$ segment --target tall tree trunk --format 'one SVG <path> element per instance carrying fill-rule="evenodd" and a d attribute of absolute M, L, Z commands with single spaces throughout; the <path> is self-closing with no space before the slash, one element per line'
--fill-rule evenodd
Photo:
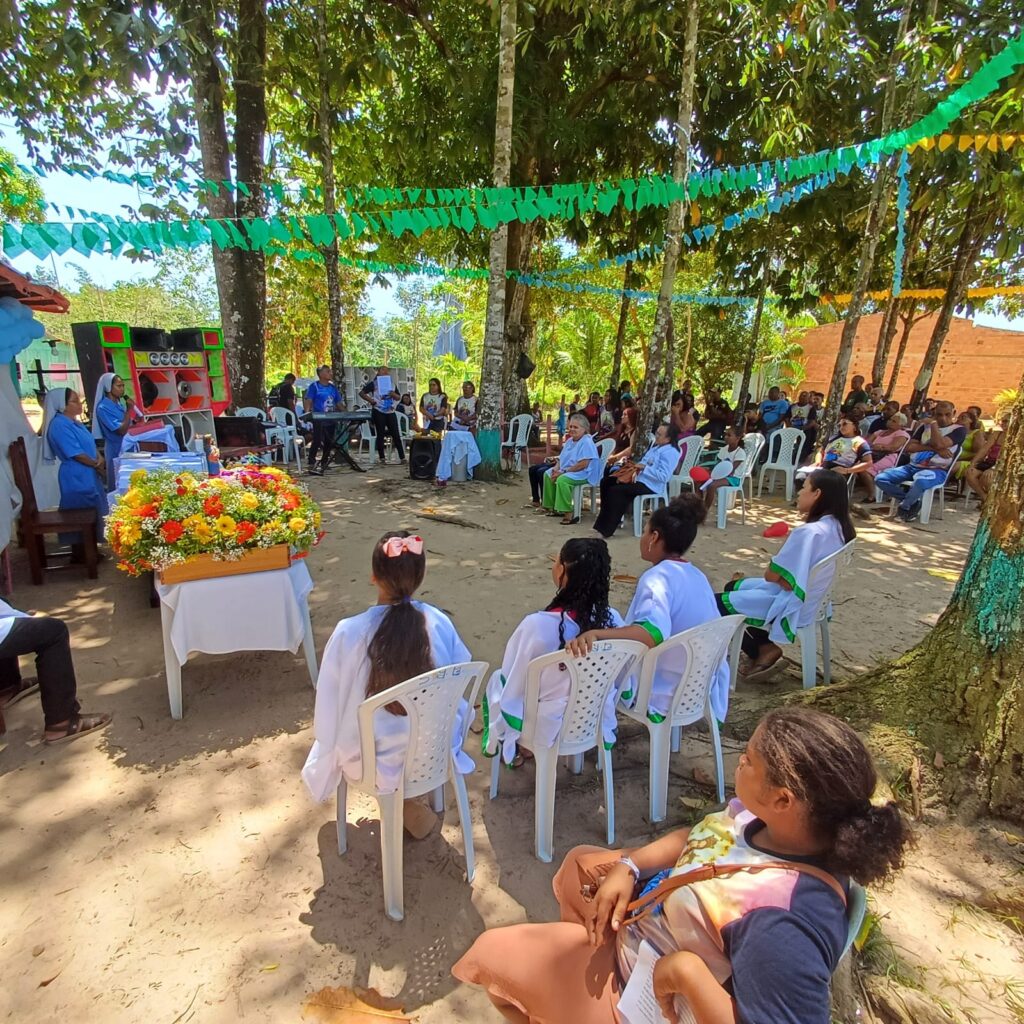
<path fill-rule="evenodd" d="M 501 223 L 491 234 L 489 258 L 489 275 L 477 440 L 482 460 L 477 475 L 483 479 L 497 479 L 500 469 L 501 424 L 500 419 L 505 331 L 505 311 L 508 226 Z M 515 41 L 517 21 L 517 0 L 501 0 L 501 13 L 493 175 L 495 188 L 508 187 L 512 152 L 512 122 L 515 74 Z"/>
<path fill-rule="evenodd" d="M 218 50 L 216 12 L 212 5 L 199 4 L 185 8 L 179 16 L 198 43 L 190 52 L 190 74 L 204 177 L 214 181 L 242 181 L 249 194 L 239 190 L 236 198 L 224 187 L 205 199 L 211 216 L 227 221 L 264 215 L 265 201 L 261 187 L 263 176 L 263 147 L 267 123 L 264 78 L 266 47 L 265 0 L 241 0 L 238 13 L 237 52 L 234 73 L 234 129 L 235 171 L 233 175 L 225 108 L 225 90 Z M 263 252 L 214 246 L 212 255 L 234 405 L 264 405 L 264 340 L 266 289 L 265 261 Z"/>
<path fill-rule="evenodd" d="M 915 380 L 915 385 L 910 404 L 916 411 L 927 395 L 942 346 L 947 336 L 956 306 L 963 302 L 971 274 L 974 268 L 986 235 L 985 227 L 986 213 L 981 207 L 980 185 L 975 185 L 964 216 L 963 225 L 958 241 L 950 277 L 921 367 Z"/>
<path fill-rule="evenodd" d="M 820 427 L 817 438 L 819 445 L 824 445 L 836 432 L 854 345 L 865 296 L 874 267 L 875 254 L 888 206 L 899 155 L 895 153 L 889 161 L 880 163 L 872 186 L 865 229 L 859 252 L 858 269 L 842 333 Z M 908 30 L 913 0 L 906 0 L 889 62 L 881 119 L 881 133 L 885 136 L 891 129 L 895 113 L 895 91 L 899 70 L 900 49 Z"/>
<path fill-rule="evenodd" d="M 687 373 L 690 355 L 692 347 L 692 304 L 688 303 L 686 307 L 686 339 L 685 348 L 680 368 L 680 377 L 682 383 L 687 379 Z"/>
<path fill-rule="evenodd" d="M 333 153 L 333 113 L 330 101 L 327 11 L 326 0 L 318 0 L 316 8 L 317 34 L 320 142 L 324 207 L 326 215 L 333 220 L 336 213 L 336 200 Z M 339 251 L 337 237 L 335 234 L 330 243 L 322 249 L 326 273 L 331 362 L 334 379 L 344 402 L 350 397 L 345 394 L 344 375 L 344 346 L 340 286 Z"/>
<path fill-rule="evenodd" d="M 664 400 L 668 401 L 674 389 L 675 359 L 676 335 L 674 314 L 670 307 L 668 326 L 665 336 L 664 349 L 664 379 L 669 397 Z M 656 412 L 659 416 L 661 412 L 659 408 Z"/>
<path fill-rule="evenodd" d="M 914 314 L 916 310 L 916 300 L 904 300 L 902 311 L 899 315 L 903 322 L 903 327 L 888 385 L 885 391 L 886 397 L 894 400 L 899 378 L 913 326 L 917 319 Z"/>
<path fill-rule="evenodd" d="M 662 277 L 643 386 L 639 394 L 636 439 L 633 450 L 634 457 L 643 454 L 647 447 L 647 431 L 656 414 L 656 396 L 665 358 L 665 346 L 671 315 L 671 308 L 684 224 L 684 206 L 680 199 L 669 205 L 666 229 L 666 239 Z M 700 5 L 699 0 L 688 0 L 677 124 L 677 136 L 672 168 L 673 180 L 678 185 L 688 182 L 690 163 L 692 121 Z"/>
<path fill-rule="evenodd" d="M 621 375 L 622 371 L 623 352 L 630 305 L 630 299 L 626 292 L 629 286 L 633 265 L 633 260 L 626 260 L 623 278 L 623 290 L 620 301 L 620 306 L 611 374 L 609 387 L 618 389 L 622 379 Z"/>
<path fill-rule="evenodd" d="M 841 702 L 852 717 L 862 716 L 866 724 L 912 729 L 925 748 L 924 763 L 932 765 L 937 753 L 942 755 L 942 785 L 951 800 L 968 800 L 972 810 L 1024 821 L 1024 525 L 1019 512 L 1024 505 L 1024 384 L 1022 380 L 996 469 L 996 476 L 971 545 L 963 573 L 940 620 L 919 645 L 894 662 L 844 686 L 821 688 L 819 700 L 825 708 Z"/>
<path fill-rule="evenodd" d="M 530 290 L 518 277 L 509 283 L 506 291 L 507 311 L 505 327 L 505 352 L 503 364 L 503 378 L 504 410 L 506 419 L 529 411 L 528 384 L 516 373 L 520 355 L 528 355 L 533 332 L 528 313 Z M 537 222 L 513 222 L 509 227 L 508 262 L 524 274 L 528 269 L 536 233 Z"/>
<path fill-rule="evenodd" d="M 765 254 L 765 263 L 763 267 L 752 328 L 750 345 L 745 362 L 743 375 L 737 404 L 735 421 L 738 426 L 743 424 L 745 411 L 746 397 L 749 391 L 753 367 L 759 343 L 760 330 L 761 326 L 770 270 L 771 252 Z"/>

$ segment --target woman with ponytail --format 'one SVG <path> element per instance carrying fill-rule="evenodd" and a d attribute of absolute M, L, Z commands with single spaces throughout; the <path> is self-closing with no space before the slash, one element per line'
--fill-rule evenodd
<path fill-rule="evenodd" d="M 343 775 L 358 781 L 362 776 L 357 710 L 362 700 L 434 668 L 473 660 L 449 618 L 437 608 L 412 598 L 423 582 L 426 564 L 423 539 L 404 531 L 386 533 L 373 548 L 371 581 L 378 593 L 377 604 L 361 614 L 339 621 L 324 651 L 317 686 L 313 728 L 315 740 L 301 775 L 315 800 L 322 801 L 333 795 Z M 396 791 L 406 753 L 409 729 L 403 708 L 392 703 L 374 713 L 377 760 L 377 787 L 383 794 Z M 460 771 L 472 772 L 474 765 L 461 749 L 473 712 L 463 701 L 453 743 Z"/>
<path fill-rule="evenodd" d="M 544 610 L 528 614 L 508 640 L 500 670 L 493 673 L 487 686 L 482 706 L 484 724 L 483 749 L 486 756 L 495 756 L 500 751 L 506 763 L 513 763 L 523 723 L 528 664 L 532 659 L 561 649 L 582 631 L 622 625 L 622 618 L 608 605 L 611 564 L 605 540 L 578 538 L 564 544 L 552 568 L 552 578 L 557 593 Z M 537 741 L 545 746 L 552 746 L 556 741 L 568 699 L 569 683 L 566 672 L 557 666 L 548 666 L 541 678 Z M 615 693 L 611 691 L 604 713 L 603 730 L 605 742 L 613 744 L 616 734 Z"/>
<path fill-rule="evenodd" d="M 483 986 L 502 1017 L 513 1022 L 571 1021 L 575 1024 L 602 1024 L 619 1019 L 617 1008 L 641 955 L 654 959 L 653 994 L 666 1020 L 714 1024 L 830 1024 L 829 982 L 842 954 L 848 930 L 847 901 L 851 877 L 863 885 L 881 881 L 900 867 L 911 835 L 895 803 L 873 801 L 878 778 L 866 748 L 854 730 L 837 718 L 809 709 L 792 707 L 770 711 L 759 723 L 735 772 L 735 799 L 723 810 L 638 848 L 612 851 L 579 846 L 568 854 L 552 885 L 561 910 L 558 923 L 518 925 L 486 931 L 452 969 L 458 980 Z M 626 910 L 641 891 L 649 895 L 645 909 Z"/>

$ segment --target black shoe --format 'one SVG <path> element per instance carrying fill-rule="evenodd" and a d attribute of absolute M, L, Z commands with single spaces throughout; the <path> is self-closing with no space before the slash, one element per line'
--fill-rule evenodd
<path fill-rule="evenodd" d="M 310 475 L 320 476 L 324 476 L 324 470 L 321 466 L 321 468 L 314 468 L 309 471 Z"/>
<path fill-rule="evenodd" d="M 897 518 L 906 523 L 911 523 L 917 520 L 920 512 L 920 502 L 916 502 L 910 509 L 904 509 L 900 506 L 897 510 Z"/>

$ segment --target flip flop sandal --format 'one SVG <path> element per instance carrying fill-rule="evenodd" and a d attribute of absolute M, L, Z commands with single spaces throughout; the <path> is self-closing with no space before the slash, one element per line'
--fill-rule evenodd
<path fill-rule="evenodd" d="M 14 691 L 0 706 L 4 709 L 12 707 L 25 698 L 39 691 L 39 685 L 37 679 L 32 678 L 21 681 L 19 688 Z"/>
<path fill-rule="evenodd" d="M 71 716 L 64 735 L 51 739 L 43 738 L 44 745 L 52 745 L 68 741 L 103 728 L 109 724 L 113 717 L 109 714 L 83 715 L 76 713 Z"/>
<path fill-rule="evenodd" d="M 580 517 L 574 517 L 566 520 L 564 517 L 561 521 L 561 525 L 575 525 L 580 523 Z"/>
<path fill-rule="evenodd" d="M 745 675 L 739 676 L 743 681 L 755 683 L 767 681 L 781 669 L 783 659 L 781 656 L 770 664 L 765 666 L 758 666 L 755 664 L 752 671 Z"/>

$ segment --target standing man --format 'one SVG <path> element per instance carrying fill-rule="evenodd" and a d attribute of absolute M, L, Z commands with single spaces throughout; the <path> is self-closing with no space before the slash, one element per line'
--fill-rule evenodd
<path fill-rule="evenodd" d="M 385 446 L 385 432 L 391 436 L 392 442 L 401 462 L 405 462 L 404 448 L 399 429 L 396 408 L 400 395 L 395 388 L 387 367 L 381 365 L 378 369 L 376 376 L 367 383 L 360 392 L 360 396 L 371 405 L 371 418 L 376 434 L 376 447 L 379 464 L 386 464 Z"/>
<path fill-rule="evenodd" d="M 296 412 L 295 374 L 287 373 L 279 384 L 272 388 L 268 396 L 268 406 L 273 407 L 279 407 L 292 412 Z"/>
<path fill-rule="evenodd" d="M 317 380 L 307 388 L 304 397 L 304 409 L 306 413 L 332 413 L 341 405 L 341 395 L 332 380 L 332 368 L 325 364 L 317 368 Z M 308 467 L 309 474 L 322 476 L 329 463 L 334 443 L 336 424 L 329 421 L 312 419 L 313 430 Z M 316 467 L 316 456 L 322 450 L 320 467 Z"/>

